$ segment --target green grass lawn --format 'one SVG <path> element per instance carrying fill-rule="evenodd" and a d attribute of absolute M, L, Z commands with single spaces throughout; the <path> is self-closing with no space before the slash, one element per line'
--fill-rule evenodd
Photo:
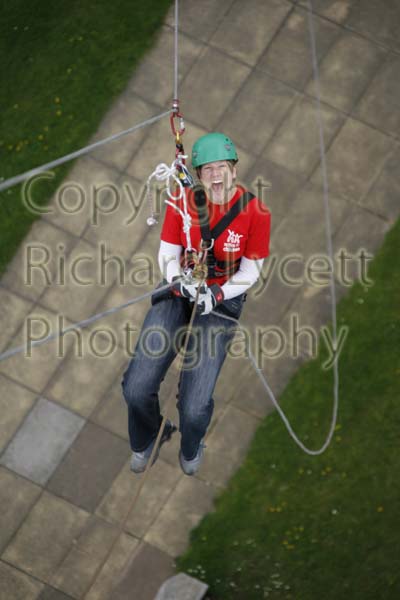
<path fill-rule="evenodd" d="M 339 305 L 338 324 L 349 325 L 349 334 L 340 359 L 340 407 L 338 424 L 332 444 L 321 457 L 309 457 L 300 450 L 289 437 L 277 413 L 268 416 L 257 431 L 246 460 L 216 503 L 216 512 L 207 515 L 193 532 L 191 548 L 178 561 L 178 568 L 209 583 L 211 600 L 251 599 L 342 600 L 376 600 L 400 598 L 400 350 L 400 220 L 387 236 L 384 245 L 372 263 L 369 273 L 375 284 L 368 289 L 357 284 Z M 328 430 L 332 407 L 332 374 L 321 370 L 325 356 L 300 368 L 282 395 L 281 403 L 300 437 L 312 448 L 320 447 Z"/>
<path fill-rule="evenodd" d="M 0 23 L 0 102 L 1 112 L 0 135 L 0 177 L 6 179 L 84 146 L 95 131 L 113 99 L 122 92 L 138 61 L 153 42 L 172 0 L 98 0 L 94 1 L 70 0 L 29 0 L 14 0 L 3 5 Z M 26 210 L 21 202 L 20 185 L 0 193 L 0 274 L 4 269 L 35 218 Z M 40 185 L 45 192 L 39 203 L 45 204 L 71 167 L 71 163 L 55 169 L 56 179 Z"/>

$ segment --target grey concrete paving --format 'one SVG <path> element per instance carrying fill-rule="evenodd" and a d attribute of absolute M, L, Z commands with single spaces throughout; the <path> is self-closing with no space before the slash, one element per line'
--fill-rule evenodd
<path fill-rule="evenodd" d="M 215 391 L 215 413 L 209 429 L 204 465 L 195 478 L 185 477 L 178 466 L 179 433 L 164 448 L 121 535 L 120 529 L 141 479 L 130 472 L 126 412 L 119 385 L 149 303 L 143 302 L 79 331 L 0 364 L 0 597 L 9 600 L 118 600 L 135 598 L 153 600 L 163 581 L 174 574 L 174 558 L 187 548 L 190 531 L 213 506 L 213 501 L 242 462 L 255 430 L 273 406 L 245 356 L 239 336 L 223 369 Z M 330 290 L 307 279 L 308 262 L 317 254 L 327 254 L 315 96 L 305 0 L 185 0 L 180 6 L 180 97 L 187 128 L 184 139 L 187 152 L 196 137 L 212 129 L 224 131 L 238 143 L 240 180 L 260 195 L 272 211 L 271 257 L 265 263 L 261 278 L 248 297 L 242 321 L 251 333 L 252 351 L 258 356 L 272 389 L 279 395 L 294 372 L 310 355 L 311 342 L 330 315 Z M 147 224 L 148 208 L 143 191 L 146 178 L 158 163 L 173 161 L 174 147 L 167 118 L 77 162 L 50 204 L 48 213 L 34 224 L 0 282 L 0 351 L 48 333 L 152 289 L 159 276 L 156 258 L 161 224 L 149 231 Z M 399 46 L 400 5 L 396 0 L 313 0 L 330 196 L 334 252 L 344 249 L 352 256 L 346 275 L 350 282 L 359 277 L 358 252 L 363 248 L 372 255 L 400 213 Z M 104 118 L 94 139 L 102 138 L 169 108 L 172 95 L 173 13 L 171 9 L 155 44 Z M 175 405 L 177 367 L 173 364 L 162 386 L 162 404 L 169 403 L 171 419 L 178 420 Z M 292 284 L 282 281 L 282 261 L 291 252 L 301 257 L 287 267 Z M 349 289 L 335 260 L 338 299 Z M 279 327 L 287 343 L 279 358 L 274 357 Z M 257 339 L 262 326 L 265 337 Z"/>
<path fill-rule="evenodd" d="M 1 464 L 13 471 L 28 478 L 34 482 L 45 485 L 63 457 L 78 435 L 84 424 L 84 420 L 70 411 L 43 398 L 39 398 L 33 409 L 28 415 L 1 457 Z"/>

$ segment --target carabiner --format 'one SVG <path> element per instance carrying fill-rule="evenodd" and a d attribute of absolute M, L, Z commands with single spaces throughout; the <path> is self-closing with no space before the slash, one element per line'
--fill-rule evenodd
<path fill-rule="evenodd" d="M 170 115 L 170 123 L 172 132 L 175 138 L 177 144 L 181 143 L 180 138 L 183 134 L 185 130 L 185 125 L 183 117 L 179 110 L 179 100 L 174 98 L 172 106 L 172 111 Z M 179 118 L 179 128 L 177 129 L 175 125 L 175 118 Z"/>

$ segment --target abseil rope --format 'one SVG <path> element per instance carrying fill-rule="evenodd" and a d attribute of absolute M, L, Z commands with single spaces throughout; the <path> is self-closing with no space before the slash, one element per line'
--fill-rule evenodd
<path fill-rule="evenodd" d="M 178 70 L 179 64 L 179 59 L 178 36 L 179 12 L 179 4 L 178 0 L 175 0 L 175 10 L 174 33 L 174 99 L 178 99 L 178 80 L 179 74 Z"/>
<path fill-rule="evenodd" d="M 148 125 L 152 124 L 165 117 L 170 115 L 173 110 L 169 110 L 150 118 L 125 130 L 93 143 L 71 153 L 25 172 L 19 175 L 10 178 L 0 183 L 0 192 L 25 181 L 38 174 L 42 173 L 58 166 L 72 160 L 87 154 L 107 144 Z"/>

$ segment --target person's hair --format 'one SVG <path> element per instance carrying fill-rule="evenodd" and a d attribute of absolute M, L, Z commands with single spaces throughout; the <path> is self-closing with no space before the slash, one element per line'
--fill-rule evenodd
<path fill-rule="evenodd" d="M 226 161 L 231 169 L 231 172 L 238 161 L 239 160 L 229 159 L 231 160 L 226 160 Z M 201 170 L 204 165 L 202 165 L 198 167 L 197 166 L 196 171 L 197 177 L 200 178 Z M 207 164 L 209 163 L 204 163 Z"/>

